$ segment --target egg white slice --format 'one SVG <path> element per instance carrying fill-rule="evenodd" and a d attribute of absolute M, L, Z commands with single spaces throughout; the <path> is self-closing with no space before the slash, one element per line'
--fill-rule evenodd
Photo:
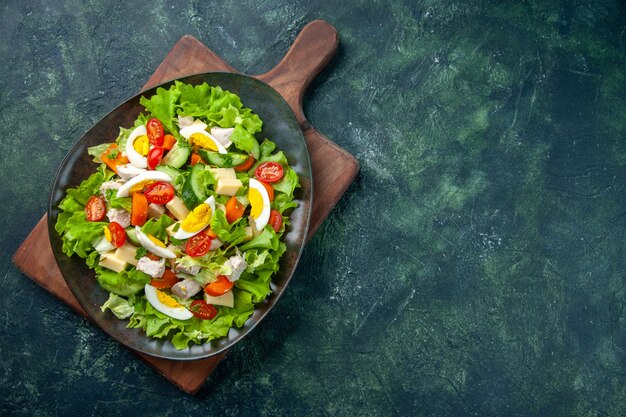
<path fill-rule="evenodd" d="M 256 217 L 251 216 L 254 220 L 256 229 L 260 231 L 263 229 L 268 222 L 270 217 L 271 205 L 268 193 L 265 187 L 257 180 L 251 177 L 249 181 L 249 186 L 250 190 L 255 190 L 259 192 L 262 198 L 262 209 L 260 215 Z M 252 205 L 253 200 L 249 195 L 248 197 Z"/>
<path fill-rule="evenodd" d="M 207 138 L 215 145 L 218 150 L 219 154 L 226 154 L 227 150 L 222 143 L 205 130 L 206 126 L 204 123 L 200 124 L 195 124 L 195 123 L 180 130 L 181 136 L 188 140 L 194 134 L 198 134 L 202 135 Z"/>
<path fill-rule="evenodd" d="M 151 240 L 146 234 L 142 232 L 140 226 L 135 226 L 136 233 L 137 239 L 142 246 L 147 250 L 154 254 L 163 258 L 172 259 L 176 258 L 176 254 L 171 250 L 165 247 L 161 247 Z"/>
<path fill-rule="evenodd" d="M 136 139 L 141 136 L 147 135 L 146 125 L 141 125 L 133 130 L 129 136 L 126 145 L 126 155 L 130 163 L 134 166 L 138 168 L 148 168 L 147 158 L 136 151 L 133 146 Z"/>
<path fill-rule="evenodd" d="M 170 306 L 165 304 L 159 300 L 159 294 L 160 290 L 148 284 L 146 284 L 144 288 L 145 294 L 148 301 L 155 309 L 168 316 L 180 320 L 187 320 L 193 317 L 193 315 L 190 311 L 180 304 L 176 307 Z M 168 294 L 162 293 L 160 297 L 170 297 Z"/>
<path fill-rule="evenodd" d="M 119 198 L 122 197 L 128 197 L 130 193 L 131 188 L 136 185 L 144 181 L 161 181 L 172 182 L 172 178 L 167 174 L 163 172 L 159 171 L 145 171 L 129 180 L 129 181 L 125 183 L 119 188 L 116 196 Z"/>
<path fill-rule="evenodd" d="M 182 226 L 184 219 L 182 219 L 180 223 L 179 229 L 175 232 L 174 237 L 176 239 L 186 239 L 191 237 L 195 235 L 206 228 L 208 224 L 201 229 L 193 232 L 184 230 Z M 205 200 L 203 204 L 208 204 L 211 209 L 211 217 L 215 214 L 215 199 L 212 195 Z"/>

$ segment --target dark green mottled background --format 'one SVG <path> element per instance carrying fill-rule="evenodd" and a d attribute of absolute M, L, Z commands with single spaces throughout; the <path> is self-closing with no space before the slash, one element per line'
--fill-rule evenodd
<path fill-rule="evenodd" d="M 394 2 L 252 1 L 206 2 L 20 1 L 3 1 L 0 16 L 0 171 L 2 268 L 0 272 L 0 415 L 98 415 L 427 416 L 626 416 L 626 191 L 626 6 L 620 1 L 398 1 Z M 11 263 L 11 256 L 46 209 L 53 173 L 67 151 L 84 131 L 115 106 L 139 90 L 175 42 L 184 34 L 193 34 L 238 69 L 250 73 L 263 73 L 277 63 L 304 24 L 319 17 L 336 26 L 342 39 L 336 58 L 314 83 L 304 102 L 309 121 L 360 160 L 361 174 L 309 244 L 288 291 L 262 325 L 237 346 L 195 397 L 182 393 L 129 352 L 22 275 Z"/>

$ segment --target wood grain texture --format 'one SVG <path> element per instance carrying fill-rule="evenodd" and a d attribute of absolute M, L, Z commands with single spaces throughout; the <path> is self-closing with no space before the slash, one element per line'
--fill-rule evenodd
<path fill-rule="evenodd" d="M 310 155 L 313 174 L 313 203 L 310 227 L 307 239 L 311 237 L 332 209 L 358 172 L 358 164 L 354 157 L 314 129 L 307 121 L 302 110 L 302 98 L 307 87 L 314 78 L 330 60 L 336 51 L 338 40 L 337 31 L 324 21 L 313 21 L 303 29 L 282 61 L 271 71 L 255 77 L 267 83 L 274 88 L 284 97 L 294 113 L 306 139 Z M 86 313 L 68 288 L 56 264 L 49 241 L 46 215 L 38 223 L 14 255 L 13 262 L 22 272 L 84 317 L 88 318 Z M 194 37 L 186 35 L 178 41 L 144 86 L 144 90 L 170 80 L 197 73 L 216 71 L 238 72 Z M 223 359 L 224 354 L 203 360 L 182 362 L 157 358 L 134 352 L 143 360 L 183 391 L 194 394 Z"/>

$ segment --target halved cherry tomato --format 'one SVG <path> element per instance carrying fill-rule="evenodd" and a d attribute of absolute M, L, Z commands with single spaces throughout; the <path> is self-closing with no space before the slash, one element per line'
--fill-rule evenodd
<path fill-rule="evenodd" d="M 96 222 L 100 221 L 105 218 L 106 212 L 106 202 L 103 197 L 98 195 L 93 195 L 88 201 L 85 208 L 86 216 L 88 221 Z"/>
<path fill-rule="evenodd" d="M 146 222 L 148 213 L 148 203 L 146 198 L 144 194 L 139 192 L 132 193 L 131 208 L 131 225 L 136 226 L 142 226 Z"/>
<path fill-rule="evenodd" d="M 164 148 L 160 147 L 154 147 L 148 152 L 147 159 L 148 167 L 149 169 L 154 170 L 157 165 L 161 162 L 164 152 Z"/>
<path fill-rule="evenodd" d="M 229 200 L 227 201 L 226 206 L 226 218 L 229 223 L 232 223 L 243 216 L 246 207 L 242 205 L 235 196 L 231 196 Z"/>
<path fill-rule="evenodd" d="M 233 286 L 233 282 L 232 282 L 224 275 L 220 275 L 217 277 L 217 281 L 212 282 L 206 285 L 204 289 L 205 293 L 212 296 L 219 296 L 224 294 L 231 290 Z"/>
<path fill-rule="evenodd" d="M 276 162 L 265 162 L 260 164 L 255 171 L 255 177 L 260 181 L 269 183 L 273 183 L 279 181 L 283 177 L 284 171 L 282 165 Z"/>
<path fill-rule="evenodd" d="M 196 153 L 194 151 L 191 155 L 190 165 L 193 166 L 199 163 L 203 163 L 204 165 L 205 161 Z"/>
<path fill-rule="evenodd" d="M 217 309 L 212 305 L 208 304 L 203 300 L 194 300 L 190 305 L 189 309 L 195 317 L 204 320 L 210 320 L 214 318 L 218 313 Z"/>
<path fill-rule="evenodd" d="M 271 210 L 270 215 L 270 217 L 268 222 L 272 227 L 277 234 L 281 228 L 282 224 L 282 215 L 276 210 Z"/>
<path fill-rule="evenodd" d="M 189 256 L 194 257 L 199 257 L 205 255 L 209 250 L 212 242 L 212 238 L 207 235 L 203 230 L 190 238 L 187 242 L 185 247 L 185 251 Z"/>
<path fill-rule="evenodd" d="M 261 183 L 265 188 L 267 190 L 270 202 L 274 200 L 274 190 L 272 185 L 264 182 L 262 181 L 260 181 Z"/>
<path fill-rule="evenodd" d="M 164 139 L 162 147 L 166 150 L 171 150 L 177 141 L 172 135 L 168 134 L 167 133 L 164 137 Z"/>
<path fill-rule="evenodd" d="M 177 283 L 178 283 L 179 279 L 174 272 L 170 268 L 166 268 L 162 276 L 157 278 L 152 278 L 150 284 L 151 285 L 159 289 L 163 289 L 170 288 Z"/>
<path fill-rule="evenodd" d="M 159 204 L 163 205 L 169 202 L 174 198 L 175 194 L 174 187 L 170 183 L 163 181 L 159 181 L 149 185 L 145 190 L 144 193 L 149 203 Z"/>
<path fill-rule="evenodd" d="M 250 154 L 244 163 L 234 167 L 235 171 L 244 172 L 242 171 L 247 171 L 254 165 L 255 161 L 254 156 L 253 158 Z"/>
<path fill-rule="evenodd" d="M 126 240 L 126 234 L 124 229 L 119 223 L 115 222 L 111 222 L 108 226 L 111 236 L 111 242 L 115 247 L 119 247 L 123 246 Z"/>
<path fill-rule="evenodd" d="M 107 149 L 99 158 L 106 164 L 108 168 L 117 173 L 117 167 L 121 165 L 126 164 L 129 162 L 127 157 L 123 156 L 121 152 L 119 152 L 118 147 L 116 143 L 112 143 Z M 114 157 L 110 156 L 115 153 Z"/>
<path fill-rule="evenodd" d="M 146 124 L 147 135 L 151 144 L 156 147 L 162 147 L 164 140 L 164 129 L 162 124 L 159 119 L 154 118 L 150 118 Z"/>

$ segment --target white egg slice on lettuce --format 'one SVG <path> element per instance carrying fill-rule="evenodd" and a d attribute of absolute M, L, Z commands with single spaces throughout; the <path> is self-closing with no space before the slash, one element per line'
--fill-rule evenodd
<path fill-rule="evenodd" d="M 180 129 L 181 136 L 188 140 L 190 144 L 199 146 L 206 149 L 219 152 L 221 154 L 226 154 L 227 152 L 226 148 L 214 137 L 210 133 L 206 131 L 206 126 L 204 123 L 196 121 L 191 125 L 184 128 Z"/>
<path fill-rule="evenodd" d="M 197 234 L 208 226 L 212 217 L 215 212 L 215 198 L 211 195 L 202 203 L 196 207 L 181 221 L 178 229 L 174 235 L 174 239 L 187 239 Z"/>
<path fill-rule="evenodd" d="M 148 284 L 146 284 L 144 289 L 147 300 L 155 309 L 168 316 L 180 320 L 187 320 L 193 317 L 193 314 L 181 304 L 168 294 Z"/>
<path fill-rule="evenodd" d="M 134 187 L 141 187 L 142 184 L 147 182 L 158 181 L 172 182 L 172 178 L 167 174 L 163 172 L 157 171 L 146 171 L 134 177 L 125 183 L 119 188 L 116 196 L 119 198 L 122 197 L 128 197 Z"/>
<path fill-rule="evenodd" d="M 136 151 L 134 146 L 135 142 L 139 137 L 146 136 L 147 134 L 146 125 L 141 125 L 133 130 L 130 134 L 127 141 L 125 150 L 127 158 L 132 165 L 138 168 L 148 168 L 147 157 L 143 155 Z"/>
<path fill-rule="evenodd" d="M 270 217 L 271 205 L 268 193 L 265 187 L 257 180 L 250 177 L 249 184 L 248 198 L 251 205 L 251 216 L 254 220 L 256 229 L 260 231 L 267 225 Z"/>
<path fill-rule="evenodd" d="M 152 236 L 146 234 L 142 232 L 140 226 L 135 226 L 136 235 L 139 242 L 144 248 L 155 255 L 159 256 L 163 258 L 172 259 L 176 258 L 176 254 L 172 250 L 168 249 L 165 245 L 156 238 Z"/>

